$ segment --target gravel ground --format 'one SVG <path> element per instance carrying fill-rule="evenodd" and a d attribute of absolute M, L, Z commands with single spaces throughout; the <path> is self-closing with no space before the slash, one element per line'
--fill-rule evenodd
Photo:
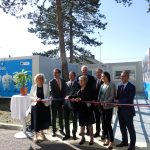
<path fill-rule="evenodd" d="M 52 141 L 46 140 L 48 141 L 43 141 L 37 144 L 35 144 L 31 141 L 33 140 L 29 138 L 21 139 L 17 139 L 13 137 L 16 132 L 15 130 L 10 130 L 0 129 L 0 132 L 2 136 L 0 136 L 0 150 L 14 150 L 12 149 L 17 150 L 74 150 L 74 149 L 67 145 L 63 143 L 61 143 L 58 141 Z"/>

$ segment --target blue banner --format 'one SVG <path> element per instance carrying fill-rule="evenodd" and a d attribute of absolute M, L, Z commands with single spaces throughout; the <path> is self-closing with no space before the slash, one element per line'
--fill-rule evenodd
<path fill-rule="evenodd" d="M 19 88 L 15 86 L 15 82 L 13 80 L 13 76 L 14 72 L 19 72 L 23 69 L 27 71 L 31 71 L 29 73 L 32 77 L 32 59 L 12 60 L 5 60 L 5 59 L 2 61 L 0 61 L 0 96 L 5 97 L 11 97 L 13 95 L 18 94 L 20 93 L 20 89 Z M 30 91 L 32 83 L 32 81 L 28 83 L 27 88 L 28 86 L 28 91 Z"/>

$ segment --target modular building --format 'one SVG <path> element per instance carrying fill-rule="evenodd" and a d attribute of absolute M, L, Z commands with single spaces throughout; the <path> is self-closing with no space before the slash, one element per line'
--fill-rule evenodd
<path fill-rule="evenodd" d="M 19 72 L 23 69 L 29 71 L 29 73 L 32 77 L 32 81 L 27 85 L 28 89 L 29 92 L 31 88 L 31 86 L 34 82 L 33 80 L 35 75 L 38 73 L 42 73 L 45 75 L 46 79 L 46 83 L 48 83 L 53 77 L 53 69 L 56 68 L 61 68 L 61 64 L 60 60 L 54 59 L 49 58 L 47 57 L 36 55 L 32 56 L 21 57 L 7 58 L 1 58 L 0 61 L 0 97 L 10 97 L 13 95 L 21 93 L 19 88 L 15 86 L 15 82 L 13 80 L 13 76 L 14 72 Z M 71 70 L 76 72 L 77 74 L 78 70 L 78 65 L 76 64 L 68 64 L 68 70 L 71 71 Z"/>
<path fill-rule="evenodd" d="M 143 92 L 144 89 L 143 84 L 143 80 L 142 65 L 142 61 L 137 61 L 135 62 L 129 62 L 111 63 L 101 64 L 103 63 L 95 64 L 89 64 L 87 65 L 90 72 L 92 72 L 92 75 L 95 75 L 96 68 L 100 68 L 104 71 L 106 71 L 110 73 L 112 82 L 114 82 L 116 86 L 116 87 L 120 84 L 121 84 L 120 76 L 122 71 L 125 70 L 129 71 L 130 75 L 130 77 L 129 81 L 135 85 L 136 87 L 136 92 L 141 92 L 139 93 Z M 150 89 L 150 86 L 149 87 Z"/>
<path fill-rule="evenodd" d="M 29 74 L 32 75 L 32 79 L 33 79 L 36 74 L 38 73 L 42 73 L 45 75 L 47 84 L 53 77 L 53 68 L 57 68 L 61 69 L 61 64 L 60 59 L 52 59 L 47 57 L 36 55 L 32 56 L 20 57 L 8 58 L 4 58 L 0 59 L 0 97 L 11 97 L 12 95 L 19 94 L 19 89 L 15 86 L 15 82 L 13 80 L 13 73 L 17 71 L 18 72 L 19 70 L 19 72 L 23 69 L 30 71 Z M 117 85 L 120 84 L 120 75 L 123 70 L 128 70 L 130 73 L 130 81 L 136 86 L 136 90 L 137 92 L 141 92 L 145 91 L 146 95 L 150 98 L 150 69 L 148 69 L 150 65 L 150 60 L 148 64 L 147 61 L 148 63 L 147 59 L 146 59 L 144 67 L 143 67 L 144 72 L 143 74 L 142 67 L 142 62 L 140 61 L 134 62 L 130 62 L 110 63 L 104 64 L 100 62 L 96 64 L 86 64 L 88 68 L 90 74 L 95 76 L 95 72 L 96 68 L 100 68 L 105 71 L 109 72 L 111 76 L 111 80 Z M 81 65 L 75 64 L 68 64 L 68 70 L 70 71 L 74 71 L 78 74 L 81 74 Z M 33 80 L 28 85 L 28 91 L 30 91 L 31 85 L 32 85 L 34 81 Z M 149 54 L 146 58 L 150 58 Z M 144 85 L 146 86 L 143 86 L 143 79 L 144 81 Z"/>

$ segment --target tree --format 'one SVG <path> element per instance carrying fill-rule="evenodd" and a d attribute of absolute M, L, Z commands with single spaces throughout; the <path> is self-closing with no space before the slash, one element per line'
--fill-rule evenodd
<path fill-rule="evenodd" d="M 66 56 L 64 40 L 64 36 L 63 23 L 62 16 L 61 1 L 59 0 L 55 0 L 57 1 L 54 1 L 56 5 L 56 22 L 58 30 L 59 45 L 60 51 L 61 60 L 62 68 L 61 66 L 62 70 L 62 75 L 65 80 L 68 80 L 68 66 Z M 1 3 L 0 8 L 2 8 L 4 12 L 8 13 L 8 12 L 13 15 L 16 15 L 16 13 L 23 10 L 24 5 L 27 5 L 28 3 L 29 2 L 31 6 L 33 1 L 23 0 L 18 1 L 16 0 L 11 1 L 11 0 L 10 1 L 4 0 L 2 0 L 2 5 Z M 35 6 L 39 1 L 40 0 L 35 0 L 34 3 Z M 43 3 L 43 5 L 46 1 L 46 0 Z"/>
<path fill-rule="evenodd" d="M 72 63 L 73 58 L 73 54 L 76 56 L 81 57 L 81 59 L 88 58 L 86 57 L 91 56 L 91 52 L 83 47 L 80 46 L 79 43 L 92 46 L 98 46 L 102 43 L 95 41 L 97 39 L 89 36 L 94 32 L 94 28 L 105 29 L 106 23 L 102 23 L 102 19 L 105 19 L 105 16 L 101 14 L 99 9 L 100 5 L 100 0 L 59 0 L 61 1 L 55 0 L 1 0 L 0 4 L 0 8 L 5 12 L 15 16 L 19 16 L 17 15 L 24 10 L 25 6 L 30 6 L 36 10 L 32 13 L 28 13 L 28 18 L 32 19 L 31 23 L 34 27 L 30 28 L 29 31 L 37 34 L 43 41 L 43 43 L 47 44 L 53 42 L 53 44 L 59 44 L 59 48 L 61 57 L 63 63 L 62 67 L 66 68 L 64 72 L 64 76 L 67 72 L 66 57 L 65 48 L 70 51 L 70 59 Z M 132 4 L 132 0 L 114 0 L 118 3 L 122 3 L 126 6 L 130 6 Z M 60 20 L 56 21 L 56 15 Z M 146 0 L 150 5 L 150 0 Z M 24 18 L 27 16 L 23 14 Z M 61 5 L 62 7 L 64 9 L 61 9 Z M 148 10 L 150 11 L 150 6 Z M 61 24 L 56 24 L 59 22 Z M 65 41 L 65 43 L 62 42 Z"/>
<path fill-rule="evenodd" d="M 62 74 L 63 78 L 67 80 L 68 78 L 68 67 L 67 62 L 65 49 L 64 36 L 63 24 L 62 17 L 62 13 L 61 2 L 60 0 L 56 0 L 56 19 L 58 30 L 59 40 L 60 52 L 60 56 L 62 63 Z"/>
<path fill-rule="evenodd" d="M 114 0 L 118 3 L 123 3 L 124 6 L 130 6 L 132 4 L 133 0 Z"/>
<path fill-rule="evenodd" d="M 105 16 L 101 14 L 99 9 L 101 4 L 100 5 L 100 0 L 84 0 L 80 1 L 74 0 L 62 0 L 62 7 L 63 9 L 62 14 L 64 31 L 65 45 L 66 50 L 70 52 L 70 61 L 72 64 L 73 60 L 77 61 L 82 59 L 87 60 L 92 55 L 91 51 L 80 45 L 100 46 L 98 45 L 102 44 L 90 35 L 94 33 L 94 29 L 102 29 L 104 30 L 107 24 L 108 23 L 103 23 L 103 19 L 105 19 Z M 28 30 L 33 33 L 34 33 L 39 37 L 41 38 L 44 44 L 55 44 L 58 49 L 58 32 L 56 27 L 56 23 L 54 19 L 56 15 L 55 13 L 56 7 L 55 3 L 51 3 L 52 5 L 48 7 L 44 5 L 40 5 L 37 10 L 28 14 L 28 18 L 31 19 L 31 23 L 32 27 Z"/>
<path fill-rule="evenodd" d="M 31 53 L 34 55 L 38 55 L 52 58 L 58 58 L 58 49 L 54 49 L 56 50 L 50 50 L 42 52 L 37 53 L 39 52 L 37 52 Z"/>

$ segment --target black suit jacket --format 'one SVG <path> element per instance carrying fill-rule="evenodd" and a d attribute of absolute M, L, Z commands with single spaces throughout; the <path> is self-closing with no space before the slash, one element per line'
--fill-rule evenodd
<path fill-rule="evenodd" d="M 101 79 L 100 81 L 97 85 L 97 80 L 99 79 L 96 79 L 96 85 L 95 96 L 95 100 L 98 100 L 99 91 L 101 86 L 103 83 L 103 81 Z"/>
<path fill-rule="evenodd" d="M 74 95 L 76 95 L 80 88 L 80 86 L 78 82 L 76 81 L 75 80 L 72 86 L 71 85 L 71 81 L 67 81 L 69 82 L 66 82 L 67 86 L 67 95 L 71 95 L 69 96 Z"/>
<path fill-rule="evenodd" d="M 56 79 L 52 79 L 49 83 L 50 95 L 51 96 L 53 100 L 52 99 L 52 104 L 55 104 L 56 102 L 56 104 L 60 102 L 61 102 L 62 105 L 64 103 L 64 99 L 66 95 L 66 91 L 67 89 L 66 88 L 66 84 L 65 80 L 61 79 L 60 78 L 61 82 L 61 91 L 57 83 Z"/>
<path fill-rule="evenodd" d="M 66 82 L 67 88 L 67 96 L 69 96 L 69 98 L 76 97 L 77 93 L 80 89 L 80 86 L 78 82 L 76 81 L 75 80 L 72 86 L 71 85 L 71 81 L 67 81 L 69 82 Z M 69 104 L 70 106 L 71 104 L 71 108 L 74 110 L 77 110 L 77 103 L 75 102 L 71 102 L 67 101 L 66 100 L 65 105 L 68 105 L 68 108 L 69 106 L 70 108 Z"/>
<path fill-rule="evenodd" d="M 117 99 L 118 99 L 120 104 L 133 104 L 134 102 L 134 98 L 136 89 L 134 85 L 132 83 L 128 82 L 126 86 L 122 92 L 122 85 L 118 86 L 117 93 Z M 134 106 L 120 106 L 118 110 L 119 110 L 124 113 L 126 113 L 126 115 L 133 115 L 133 116 L 135 115 L 135 111 Z"/>

